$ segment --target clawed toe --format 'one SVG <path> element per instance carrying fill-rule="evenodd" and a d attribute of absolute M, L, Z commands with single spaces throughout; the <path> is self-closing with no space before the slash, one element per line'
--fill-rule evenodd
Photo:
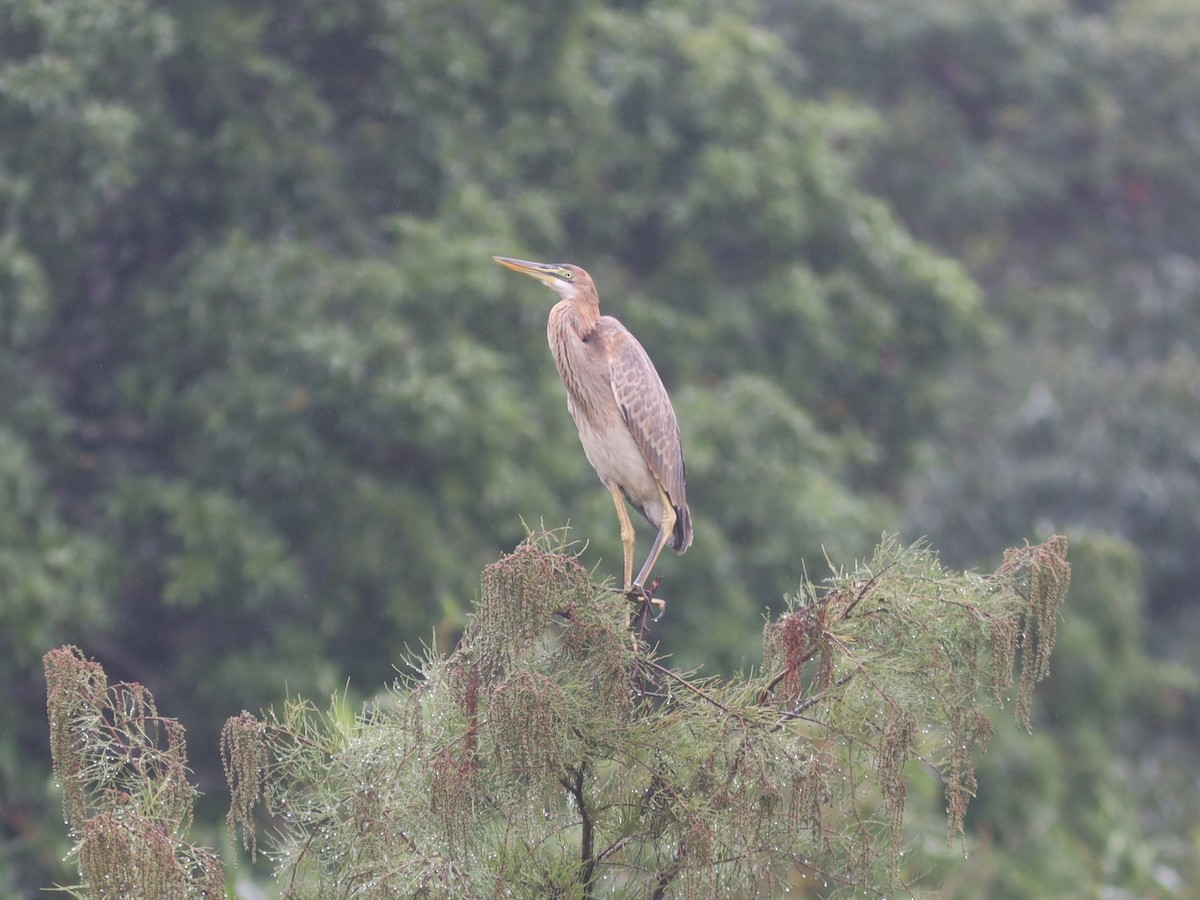
<path fill-rule="evenodd" d="M 635 584 L 628 590 L 624 592 L 631 603 L 641 604 L 642 608 L 637 617 L 644 622 L 647 618 L 653 622 L 657 622 L 665 611 L 666 601 L 655 596 L 657 590 L 661 581 L 661 577 L 655 577 L 648 587 Z M 650 607 L 656 608 L 656 614 L 650 615 Z"/>

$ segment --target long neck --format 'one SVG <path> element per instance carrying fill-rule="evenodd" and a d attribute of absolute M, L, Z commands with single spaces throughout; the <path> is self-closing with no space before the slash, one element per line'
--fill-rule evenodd
<path fill-rule="evenodd" d="M 596 326 L 600 318 L 597 306 L 594 301 L 589 306 L 578 304 L 574 299 L 560 301 L 551 310 L 548 321 L 547 336 L 557 370 L 567 390 L 570 409 L 578 424 L 580 415 L 592 419 L 603 398 L 595 395 L 597 385 L 589 383 L 580 376 L 589 366 L 589 361 L 605 351 L 594 340 Z"/>
<path fill-rule="evenodd" d="M 574 301 L 564 299 L 554 305 L 550 312 L 547 325 L 547 336 L 559 374 L 570 390 L 570 385 L 573 358 L 581 351 L 580 343 L 586 342 L 594 328 L 595 322 L 586 320 Z"/>
<path fill-rule="evenodd" d="M 594 329 L 600 318 L 598 304 L 594 298 L 572 298 L 562 300 L 555 304 L 549 315 L 548 329 L 552 343 L 570 336 L 585 342 Z"/>

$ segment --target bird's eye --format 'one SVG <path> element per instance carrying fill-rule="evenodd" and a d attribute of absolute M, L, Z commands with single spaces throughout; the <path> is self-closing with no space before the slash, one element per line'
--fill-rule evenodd
<path fill-rule="evenodd" d="M 569 270 L 561 270 L 561 274 L 564 279 L 569 280 L 573 279 L 573 272 Z"/>

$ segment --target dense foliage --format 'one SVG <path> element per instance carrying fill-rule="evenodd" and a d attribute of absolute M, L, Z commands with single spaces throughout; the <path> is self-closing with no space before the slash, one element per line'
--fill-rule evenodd
<path fill-rule="evenodd" d="M 558 534 L 534 537 L 486 569 L 470 625 L 454 653 L 412 660 L 413 673 L 357 717 L 339 699 L 324 717 L 307 701 L 290 701 L 282 713 L 231 717 L 222 732 L 223 761 L 232 796 L 228 827 L 256 854 L 259 806 L 266 814 L 283 897 L 676 897 L 776 895 L 811 878 L 828 886 L 911 891 L 923 874 L 902 851 L 907 772 L 917 761 L 944 780 L 951 843 L 959 834 L 976 785 L 974 767 L 993 730 L 979 703 L 999 704 L 1014 691 L 1016 719 L 1028 726 L 1033 687 L 1048 673 L 1059 611 L 1071 580 L 1064 538 L 1012 552 L 992 577 L 946 572 L 927 548 L 884 543 L 864 565 L 819 587 L 808 584 L 764 630 L 761 667 L 733 678 L 703 678 L 670 668 L 631 630 L 628 599 L 593 580 Z M 182 727 L 162 717 L 143 685 L 109 684 L 100 666 L 66 646 L 45 655 L 53 754 L 82 881 L 70 891 L 84 897 L 214 897 L 225 893 L 216 857 L 186 841 L 195 792 L 188 782 Z"/>
<path fill-rule="evenodd" d="M 188 725 L 200 788 L 220 793 L 217 729 L 233 709 L 264 707 L 289 690 L 315 698 L 343 685 L 371 693 L 419 641 L 448 651 L 476 594 L 478 572 L 538 524 L 572 523 L 602 575 L 621 557 L 610 501 L 582 459 L 543 340 L 545 297 L 494 272 L 492 253 L 580 262 L 597 278 L 602 304 L 640 335 L 672 391 L 684 432 L 697 537 L 688 557 L 664 559 L 664 645 L 682 665 L 728 673 L 757 653 L 760 615 L 831 560 L 866 556 L 882 531 L 904 524 L 966 567 L 1022 540 L 1064 529 L 1097 573 L 1062 623 L 1064 654 L 1035 759 L 994 751 L 1004 797 L 981 796 L 971 876 L 1021 896 L 1019 878 L 1169 893 L 1195 879 L 1197 700 L 1197 386 L 1200 382 L 1197 93 L 1200 17 L 1187 0 L 901 0 L 561 2 L 388 0 L 260 5 L 223 0 L 0 0 L 0 632 L 0 829 L 0 887 L 18 895 L 62 878 L 62 838 L 45 797 L 46 749 L 39 658 L 51 646 L 74 641 L 120 679 L 140 682 Z M 1047 831 L 1032 807 L 1071 808 L 1078 832 Z M 1172 669 L 1147 660 L 1147 645 L 1178 662 Z"/>

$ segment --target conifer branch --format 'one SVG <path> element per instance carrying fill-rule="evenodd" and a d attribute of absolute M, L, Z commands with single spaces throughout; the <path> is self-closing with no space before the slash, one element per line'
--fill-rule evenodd
<path fill-rule="evenodd" d="M 333 713 L 323 718 L 308 702 L 288 702 L 281 717 L 243 713 L 226 723 L 220 750 L 232 796 L 228 825 L 255 852 L 257 809 L 273 816 L 281 831 L 271 839 L 289 899 L 356 893 L 444 898 L 517 894 L 597 897 L 603 885 L 646 897 L 780 894 L 798 868 L 848 888 L 880 894 L 890 885 L 908 890 L 901 861 L 906 761 L 917 759 L 940 774 L 946 787 L 948 840 L 960 831 L 975 788 L 974 766 L 991 733 L 979 702 L 1000 697 L 1021 659 L 1016 717 L 1027 725 L 1033 685 L 1047 674 L 1057 612 L 1070 579 L 1064 540 L 1012 552 L 992 577 L 946 573 L 928 550 L 885 541 L 861 572 L 832 578 L 819 590 L 806 583 L 786 611 L 763 628 L 763 676 L 700 679 L 666 666 L 645 643 L 630 641 L 623 600 L 594 583 L 559 539 L 537 536 L 486 570 L 475 617 L 455 652 L 409 661 L 420 676 L 397 686 L 351 723 Z M 100 667 L 68 647 L 46 656 L 54 771 L 62 783 L 84 883 L 151 884 L 151 895 L 190 896 L 180 884 L 215 885 L 215 857 L 183 840 L 195 791 L 186 781 L 182 727 L 155 711 L 152 697 L 139 685 L 109 685 Z"/>

